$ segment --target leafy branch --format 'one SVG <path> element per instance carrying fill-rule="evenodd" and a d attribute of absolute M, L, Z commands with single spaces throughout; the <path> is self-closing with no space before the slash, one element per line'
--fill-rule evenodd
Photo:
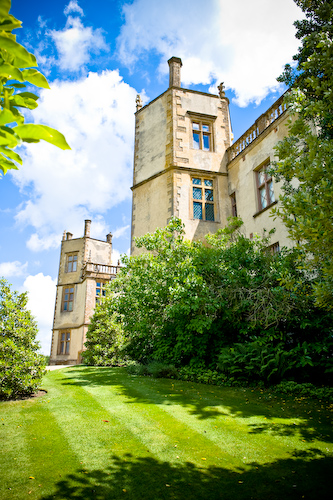
<path fill-rule="evenodd" d="M 13 150 L 24 142 L 37 142 L 44 140 L 64 150 L 70 148 L 62 134 L 49 126 L 38 124 L 26 124 L 24 115 L 21 111 L 22 108 L 33 110 L 37 107 L 38 96 L 25 90 L 27 83 L 40 88 L 50 89 L 46 78 L 36 69 L 37 65 L 36 57 L 23 46 L 16 41 L 16 35 L 12 33 L 13 30 L 21 27 L 22 23 L 9 13 L 11 5 L 11 0 L 1 0 L 0 9 L 0 169 L 5 174 L 10 169 L 18 169 L 18 164 L 22 165 L 22 157 Z"/>

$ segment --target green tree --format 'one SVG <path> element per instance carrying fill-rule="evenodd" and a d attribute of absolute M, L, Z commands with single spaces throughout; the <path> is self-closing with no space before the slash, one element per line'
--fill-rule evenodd
<path fill-rule="evenodd" d="M 180 219 L 173 218 L 165 229 L 159 229 L 136 240 L 136 245 L 146 251 L 138 256 L 123 257 L 124 267 L 107 292 L 107 300 L 101 303 L 91 322 L 90 333 L 94 340 L 94 346 L 86 344 L 92 360 L 97 346 L 98 353 L 114 349 L 114 319 L 121 320 L 123 332 L 122 349 L 130 358 L 140 362 L 155 360 L 180 366 L 206 367 L 215 368 L 221 350 L 229 346 L 254 342 L 269 344 L 272 351 L 279 344 L 281 349 L 289 349 L 305 342 L 318 342 L 330 335 L 332 318 L 317 309 L 310 294 L 311 280 L 307 273 L 295 265 L 295 261 L 301 254 L 301 250 L 284 250 L 279 254 L 272 255 L 267 249 L 268 241 L 257 239 L 250 240 L 240 233 L 241 220 L 234 218 L 227 227 L 207 237 L 207 242 L 190 242 L 184 239 L 184 230 Z"/>
<path fill-rule="evenodd" d="M 274 212 L 283 220 L 292 238 L 305 250 L 308 257 L 298 264 L 315 273 L 316 277 L 313 287 L 317 305 L 333 310 L 333 222 L 332 213 L 333 191 L 333 22 L 333 0 L 295 0 L 305 13 L 306 19 L 294 22 L 297 29 L 296 37 L 302 41 L 298 54 L 294 56 L 296 67 L 286 66 L 279 80 L 291 87 L 286 99 L 291 115 L 288 137 L 279 143 L 276 149 L 278 160 L 273 167 L 272 172 L 277 181 L 282 181 L 282 193 L 279 206 Z"/>
<path fill-rule="evenodd" d="M 48 89 L 49 85 L 45 77 L 35 69 L 38 65 L 35 56 L 29 52 L 20 44 L 16 42 L 16 35 L 12 33 L 13 30 L 21 27 L 21 22 L 9 13 L 11 5 L 11 0 L 1 0 L 0 5 L 0 169 L 4 174 L 10 169 L 18 169 L 17 164 L 22 164 L 22 159 L 14 149 L 18 147 L 24 142 L 38 142 L 42 139 L 62 149 L 70 149 L 63 135 L 56 130 L 45 125 L 26 124 L 24 116 L 20 110 L 22 108 L 33 110 L 37 107 L 38 96 L 31 92 L 26 91 L 26 84 Z"/>
<path fill-rule="evenodd" d="M 102 366 L 109 366 L 123 364 L 125 356 L 123 352 L 124 342 L 124 336 L 121 324 L 120 319 L 114 310 L 113 303 L 113 297 L 107 285 L 106 288 L 106 296 L 101 298 L 101 303 L 97 304 L 95 310 L 88 328 L 85 345 L 86 350 L 82 353 L 83 362 L 89 365 Z"/>
<path fill-rule="evenodd" d="M 36 336 L 38 332 L 36 323 L 29 310 L 26 309 L 27 301 L 27 293 L 20 294 L 11 290 L 10 286 L 4 279 L 0 279 L 0 398 L 11 398 L 23 395 L 31 395 L 40 385 L 45 366 L 43 356 L 38 354 L 39 344 L 36 340 Z"/>

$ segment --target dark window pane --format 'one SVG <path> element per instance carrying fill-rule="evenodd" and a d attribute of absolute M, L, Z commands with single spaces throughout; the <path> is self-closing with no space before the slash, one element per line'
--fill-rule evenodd
<path fill-rule="evenodd" d="M 202 198 L 202 189 L 200 188 L 194 187 L 193 190 L 193 199 L 197 200 L 201 200 Z"/>
<path fill-rule="evenodd" d="M 202 219 L 202 204 L 197 202 L 193 202 L 193 218 L 196 219 Z"/>
<path fill-rule="evenodd" d="M 209 201 L 213 201 L 213 190 L 211 189 L 205 189 L 205 200 Z"/>
<path fill-rule="evenodd" d="M 201 185 L 201 179 L 199 178 L 194 178 L 192 179 L 193 183 L 193 184 L 197 185 Z"/>
<path fill-rule="evenodd" d="M 212 204 L 206 203 L 205 206 L 205 216 L 206 220 L 210 221 L 214 221 L 214 205 Z"/>
<path fill-rule="evenodd" d="M 208 179 L 205 179 L 204 182 L 205 186 L 211 186 L 212 188 L 213 184 L 213 181 Z"/>
<path fill-rule="evenodd" d="M 69 342 L 66 342 L 66 352 L 64 353 L 69 354 L 69 350 L 70 344 Z"/>

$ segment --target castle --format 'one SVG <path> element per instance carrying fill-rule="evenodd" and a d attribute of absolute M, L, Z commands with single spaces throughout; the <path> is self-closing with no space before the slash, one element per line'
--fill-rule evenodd
<path fill-rule="evenodd" d="M 279 251 L 280 246 L 291 246 L 287 231 L 281 221 L 271 219 L 269 210 L 278 203 L 279 187 L 270 176 L 267 170 L 270 163 L 274 158 L 274 146 L 287 135 L 287 124 L 288 114 L 281 96 L 234 144 L 229 111 L 229 101 L 224 92 L 223 83 L 219 87 L 219 96 L 181 87 L 181 59 L 173 56 L 169 61 L 169 89 L 143 107 L 139 94 L 136 102 L 134 159 L 132 201 L 131 255 L 138 254 L 134 238 L 153 231 L 158 227 L 165 227 L 172 216 L 178 216 L 185 225 L 185 237 L 190 240 L 201 239 L 208 233 L 212 233 L 225 226 L 229 216 L 238 216 L 244 221 L 243 230 L 248 238 L 275 228 L 274 239 L 271 243 L 271 252 Z M 118 266 L 111 266 L 111 234 L 106 242 L 90 239 L 90 221 L 86 221 L 84 238 L 72 239 L 68 232 L 62 242 L 52 340 L 50 363 L 73 364 L 80 362 L 89 320 L 99 296 L 103 293 L 103 284 L 116 276 Z"/>

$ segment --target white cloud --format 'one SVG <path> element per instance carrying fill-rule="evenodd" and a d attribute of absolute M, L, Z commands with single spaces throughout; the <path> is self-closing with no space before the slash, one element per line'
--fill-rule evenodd
<path fill-rule="evenodd" d="M 40 237 L 37 233 L 33 233 L 27 242 L 27 248 L 31 250 L 32 251 L 37 252 L 47 250 L 53 248 L 57 248 L 60 244 L 61 239 L 61 235 L 54 234 L 46 236 L 47 237 Z"/>
<path fill-rule="evenodd" d="M 164 74 L 168 72 L 167 59 L 173 56 L 180 56 L 183 62 L 182 79 L 184 86 L 192 84 L 212 84 L 210 91 L 216 92 L 216 85 L 224 80 L 227 89 L 235 90 L 238 105 L 245 106 L 252 101 L 259 103 L 270 91 L 279 89 L 276 78 L 281 72 L 285 63 L 290 62 L 298 47 L 293 22 L 303 16 L 301 11 L 292 0 L 253 0 L 249 2 L 245 0 L 213 0 L 208 4 L 199 0 L 170 0 L 166 2 L 153 2 L 149 0 L 135 0 L 130 4 L 125 4 L 123 8 L 125 23 L 118 38 L 118 54 L 123 63 L 131 66 L 142 58 L 145 53 L 157 51 L 161 56 L 160 73 Z"/>
<path fill-rule="evenodd" d="M 47 33 L 54 41 L 58 52 L 59 58 L 58 63 L 61 69 L 68 70 L 74 72 L 85 70 L 84 66 L 90 62 L 92 55 L 98 54 L 102 51 L 108 51 L 109 49 L 104 39 L 102 29 L 95 30 L 91 27 L 85 27 L 81 22 L 80 18 L 69 16 L 64 29 L 59 31 L 52 30 Z"/>
<path fill-rule="evenodd" d="M 127 233 L 129 228 L 130 228 L 130 225 L 127 225 L 116 229 L 113 233 L 113 237 L 115 238 L 119 238 L 123 236 Z"/>
<path fill-rule="evenodd" d="M 120 260 L 121 253 L 117 250 L 113 248 L 111 257 L 112 263 L 113 265 L 117 265 Z"/>
<path fill-rule="evenodd" d="M 78 4 L 76 0 L 71 0 L 64 10 L 64 14 L 67 15 L 71 13 L 75 12 L 82 16 L 84 15 L 84 13 L 82 9 Z"/>
<path fill-rule="evenodd" d="M 35 228 L 35 233 L 29 238 L 28 247 L 33 250 L 53 248 L 59 244 L 64 228 L 81 236 L 83 220 L 87 218 L 93 219 L 94 237 L 105 236 L 110 230 L 102 217 L 104 212 L 131 197 L 132 167 L 134 135 L 135 90 L 123 82 L 117 71 L 106 71 L 100 74 L 91 73 L 85 78 L 71 82 L 54 82 L 51 90 L 42 90 L 39 102 L 39 107 L 34 110 L 34 121 L 52 126 L 63 133 L 72 149 L 63 151 L 47 143 L 31 144 L 26 145 L 23 150 L 23 165 L 18 172 L 12 173 L 16 183 L 23 189 L 29 190 L 30 198 L 20 209 L 16 217 L 17 222 L 22 226 L 31 225 Z"/>
<path fill-rule="evenodd" d="M 13 277 L 17 277 L 22 276 L 26 274 L 28 264 L 27 262 L 23 264 L 19 261 L 14 261 L 10 262 L 6 262 L 0 263 L 0 276 L 7 277 L 5 278 Z"/>
<path fill-rule="evenodd" d="M 38 273 L 40 274 L 28 276 L 24 282 L 23 287 L 23 291 L 28 291 L 28 301 L 27 308 L 30 309 L 38 324 L 39 332 L 37 338 L 41 344 L 41 351 L 45 354 L 49 355 L 50 351 L 55 301 L 56 289 L 56 280 L 51 278 L 51 276 L 46 276 L 42 273 Z"/>

